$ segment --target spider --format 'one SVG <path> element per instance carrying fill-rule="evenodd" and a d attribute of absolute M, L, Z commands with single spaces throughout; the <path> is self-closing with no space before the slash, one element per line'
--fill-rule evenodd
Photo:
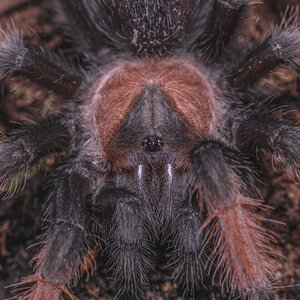
<path fill-rule="evenodd" d="M 64 15 L 66 29 L 74 41 L 74 53 L 79 59 L 73 62 L 26 43 L 18 35 L 6 34 L 0 44 L 0 71 L 6 79 L 20 77 L 42 89 L 47 89 L 65 98 L 66 108 L 59 114 L 52 115 L 4 139 L 0 154 L 0 183 L 2 191 L 10 191 L 19 177 L 25 181 L 34 165 L 53 153 L 64 153 L 69 159 L 58 168 L 45 212 L 49 225 L 43 237 L 42 247 L 35 259 L 35 274 L 24 279 L 21 283 L 29 285 L 28 291 L 14 297 L 18 299 L 77 299 L 70 289 L 76 285 L 81 274 L 93 264 L 92 250 L 95 243 L 99 243 L 96 236 L 105 241 L 105 248 L 109 255 L 110 273 L 115 285 L 115 298 L 120 299 L 141 299 L 143 285 L 147 284 L 147 274 L 155 262 L 155 245 L 158 240 L 168 241 L 168 263 L 173 279 L 189 295 L 201 287 L 203 276 L 210 274 L 228 293 L 251 299 L 261 299 L 273 293 L 273 253 L 268 230 L 263 227 L 264 220 L 259 211 L 263 204 L 254 198 L 257 182 L 255 169 L 250 156 L 259 147 L 271 153 L 274 166 L 285 170 L 292 179 L 300 180 L 300 127 L 276 115 L 276 110 L 263 107 L 254 97 L 261 99 L 258 83 L 278 67 L 286 64 L 300 68 L 300 48 L 299 21 L 296 16 L 278 27 L 274 27 L 262 42 L 238 55 L 239 59 L 232 59 L 230 54 L 237 27 L 251 3 L 246 0 L 210 0 L 206 1 L 170 0 L 107 1 L 59 0 L 56 8 Z"/>

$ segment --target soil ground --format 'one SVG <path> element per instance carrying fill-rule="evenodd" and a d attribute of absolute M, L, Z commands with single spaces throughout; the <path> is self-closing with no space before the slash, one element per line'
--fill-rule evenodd
<path fill-rule="evenodd" d="M 32 273 L 32 269 L 28 265 L 31 259 L 40 250 L 38 246 L 29 247 L 37 242 L 41 232 L 42 206 L 47 196 L 46 186 L 49 179 L 53 174 L 54 159 L 48 159 L 47 164 L 47 176 L 42 170 L 30 179 L 23 192 L 18 193 L 13 198 L 0 202 L 0 300 L 11 295 L 10 289 L 5 289 L 6 286 L 20 281 L 21 277 Z M 257 160 L 261 173 L 263 183 L 261 187 L 266 205 L 273 207 L 265 212 L 267 217 L 279 223 L 269 223 L 269 228 L 275 231 L 277 236 L 277 243 L 273 246 L 283 255 L 277 261 L 275 276 L 279 286 L 283 287 L 274 299 L 300 299 L 300 185 L 289 180 L 281 170 L 272 170 L 269 157 L 260 152 Z M 65 38 L 63 31 L 54 26 L 51 10 L 48 0 L 0 0 L 0 23 L 2 27 L 15 28 L 21 30 L 26 38 L 55 52 L 59 49 L 68 50 L 70 45 Z M 31 122 L 59 107 L 61 102 L 50 94 L 25 89 L 16 81 L 8 87 L 4 82 L 0 80 L 0 130 L 4 133 L 9 132 Z M 240 34 L 241 38 L 240 48 L 262 38 L 270 28 L 270 23 L 279 24 L 283 13 L 288 5 L 296 4 L 299 0 L 266 0 L 251 8 L 248 20 Z M 264 83 L 264 89 L 275 88 L 279 96 L 273 100 L 276 105 L 287 105 L 296 111 L 290 115 L 296 122 L 300 121 L 300 77 L 298 73 L 289 68 L 275 73 L 268 82 Z M 82 300 L 102 299 L 112 299 L 113 288 L 109 280 L 105 280 L 105 255 L 100 254 L 97 259 L 97 269 L 87 282 L 84 277 L 73 291 Z M 172 282 L 167 271 L 158 267 L 158 272 L 150 275 L 150 284 L 145 289 L 146 300 L 181 299 L 180 292 Z M 211 286 L 207 280 L 206 288 L 197 295 L 197 299 L 210 299 L 215 300 L 228 299 L 228 295 L 222 295 L 218 286 Z M 162 254 L 161 261 L 165 260 Z"/>

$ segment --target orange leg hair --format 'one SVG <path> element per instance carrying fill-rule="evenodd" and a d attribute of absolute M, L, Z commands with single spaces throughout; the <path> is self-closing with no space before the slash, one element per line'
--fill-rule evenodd
<path fill-rule="evenodd" d="M 233 155 L 234 151 L 227 148 L 217 142 L 202 142 L 198 148 L 193 152 L 192 167 L 195 175 L 195 182 L 199 205 L 206 208 L 208 217 L 202 228 L 210 228 L 209 232 L 206 237 L 205 246 L 212 243 L 214 248 L 208 259 L 207 265 L 209 272 L 214 268 L 213 279 L 217 278 L 224 289 L 234 290 L 249 299 L 260 299 L 271 288 L 272 260 L 270 254 L 274 253 L 269 243 L 272 235 L 260 225 L 264 219 L 256 211 L 260 206 L 259 202 L 249 198 L 245 194 L 245 182 L 250 184 L 253 179 L 248 171 L 249 166 L 240 162 L 237 154 Z"/>

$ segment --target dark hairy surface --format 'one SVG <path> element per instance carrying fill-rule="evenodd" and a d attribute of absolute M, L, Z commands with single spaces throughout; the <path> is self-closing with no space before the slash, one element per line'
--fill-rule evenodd
<path fill-rule="evenodd" d="M 203 264 L 195 255 L 203 244 L 213 242 L 212 237 L 219 234 L 219 241 L 225 241 L 218 245 L 215 252 L 224 256 L 222 263 L 230 266 L 224 274 L 224 284 L 228 283 L 230 271 L 241 264 L 253 265 L 253 274 L 250 268 L 245 280 L 244 274 L 234 271 L 236 288 L 248 289 L 244 282 L 255 282 L 258 276 L 260 280 L 254 284 L 264 286 L 265 274 L 255 274 L 255 263 L 272 264 L 272 273 L 281 285 L 297 285 L 279 291 L 282 298 L 298 297 L 299 275 L 297 271 L 297 236 L 299 229 L 299 188 L 282 173 L 274 173 L 268 164 L 266 155 L 260 149 L 255 158 L 262 171 L 260 177 L 266 184 L 260 186 L 266 198 L 266 203 L 276 208 L 273 213 L 268 210 L 263 213 L 262 220 L 269 218 L 289 222 L 289 227 L 268 223 L 268 229 L 279 231 L 279 245 L 272 244 L 271 252 L 275 252 L 274 248 L 281 248 L 289 260 L 279 259 L 274 263 L 259 257 L 255 252 L 262 253 L 271 249 L 257 249 L 256 245 L 260 245 L 261 233 L 247 209 L 248 201 L 243 199 L 245 190 L 251 188 L 256 179 L 252 177 L 252 165 L 247 159 L 216 141 L 202 141 L 194 150 L 192 160 L 195 170 L 192 177 L 195 183 L 205 183 L 203 187 L 198 187 L 204 199 L 222 199 L 231 198 L 233 202 L 216 201 L 204 204 L 212 218 L 206 219 L 195 206 L 197 195 L 193 195 L 192 206 L 182 207 L 177 202 L 173 211 L 163 204 L 160 208 L 162 223 L 174 222 L 170 229 L 173 244 L 163 243 L 158 247 L 159 256 L 154 268 L 161 271 L 157 274 L 151 273 L 145 295 L 150 299 L 177 299 L 182 292 L 172 282 L 172 277 L 185 286 L 185 293 L 193 292 L 193 285 L 198 285 L 202 278 L 199 269 Z M 71 291 L 63 287 L 57 288 L 56 283 L 61 284 L 77 280 L 79 275 L 94 265 L 93 258 L 99 249 L 90 247 L 89 243 L 93 241 L 84 229 L 90 221 L 85 218 L 91 209 L 99 214 L 94 219 L 103 221 L 103 238 L 112 240 L 107 251 L 97 258 L 97 270 L 87 283 L 82 280 L 74 292 L 80 299 L 110 299 L 113 288 L 131 298 L 138 297 L 135 293 L 146 280 L 145 275 L 152 263 L 149 259 L 153 247 L 149 228 L 157 226 L 147 207 L 136 198 L 137 191 L 132 176 L 119 176 L 115 183 L 111 182 L 108 189 L 102 181 L 93 196 L 92 204 L 83 199 L 91 199 L 89 186 L 94 184 L 95 166 L 89 162 L 75 163 L 69 170 L 56 179 L 57 184 L 49 189 L 54 191 L 48 201 L 52 206 L 48 207 L 44 219 L 50 220 L 43 249 L 36 258 L 36 266 L 41 269 L 42 277 L 51 281 L 51 287 L 37 276 L 28 279 L 27 283 L 37 283 L 33 292 L 43 298 L 43 290 L 51 289 L 56 298 L 62 292 L 72 297 Z M 34 237 L 41 233 L 39 226 L 42 216 L 40 207 L 47 194 L 41 188 L 47 181 L 40 176 L 30 178 L 23 195 L 19 194 L 2 204 L 1 221 L 3 225 L 1 244 L 2 268 L 3 279 L 8 273 L 11 278 L 3 280 L 2 285 L 19 281 L 21 276 L 32 273 L 25 264 L 39 251 L 37 246 L 26 251 L 21 238 L 27 246 L 32 244 Z M 293 127 L 291 121 L 280 121 L 266 109 L 262 115 L 259 108 L 249 106 L 233 124 L 233 139 L 240 149 L 259 146 L 272 152 L 277 163 L 276 168 L 286 168 L 291 178 L 299 177 L 299 158 L 296 137 L 300 128 Z M 33 125 L 4 147 L 12 147 L 15 142 L 24 158 L 34 162 L 49 152 L 59 152 L 68 146 L 68 139 L 73 140 L 77 128 L 65 121 L 52 119 L 37 126 Z M 7 122 L 7 120 L 20 121 L 20 108 L 23 118 L 32 119 L 36 111 L 59 110 L 61 103 L 45 90 L 42 95 L 34 88 L 32 94 L 14 96 L 15 109 L 1 108 L 3 129 L 7 130 L 21 127 Z M 168 53 L 174 47 L 173 36 L 166 37 L 165 48 L 159 46 L 148 49 L 149 41 L 161 40 L 161 36 L 140 36 L 129 30 L 127 39 L 134 42 L 129 44 L 132 51 L 148 55 Z M 132 141 L 123 138 L 130 132 L 134 122 L 138 124 L 145 121 L 142 108 L 134 112 L 118 138 L 118 146 L 123 147 L 135 147 L 134 143 L 142 143 L 132 136 Z M 289 89 L 290 82 L 297 82 L 297 72 L 282 88 L 282 95 L 275 99 L 277 105 L 288 103 L 293 108 L 299 108 L 298 88 Z M 140 171 L 141 177 L 151 174 L 152 181 L 150 186 L 164 194 L 168 187 L 167 182 L 160 183 L 161 173 L 167 181 L 171 170 L 167 167 L 156 172 L 143 167 Z M 237 220 L 236 215 L 242 215 L 240 222 L 245 222 L 256 232 L 252 234 L 253 246 L 242 239 L 249 233 L 244 231 L 243 226 L 237 226 L 235 230 L 218 232 L 218 222 L 233 228 L 237 223 L 232 224 L 233 219 Z M 218 290 L 218 283 L 212 288 L 210 279 L 204 280 L 209 289 L 196 294 L 196 299 L 228 299 L 228 295 Z M 29 1 L 16 5 L 17 11 L 6 9 L 6 14 L 13 14 L 20 10 L 47 11 L 42 1 Z M 178 133 L 184 132 L 181 122 L 174 118 L 162 119 L 154 113 L 152 120 L 159 120 L 163 131 L 171 125 Z M 54 50 L 58 43 L 66 52 L 71 45 L 59 43 L 61 32 L 48 31 L 44 38 Z M 250 13 L 260 13 L 278 18 L 280 6 L 279 1 L 277 6 L 261 6 Z M 63 86 L 68 86 L 65 97 L 76 93 L 80 77 L 70 79 L 64 77 Z M 106 268 L 107 253 L 113 253 L 110 275 L 116 278 L 116 287 L 112 287 L 109 281 L 104 281 Z M 250 82 L 256 82 L 250 75 L 237 73 L 233 67 L 231 74 L 238 86 L 231 85 L 237 89 L 251 88 L 237 83 L 248 76 Z M 247 37 L 249 43 L 254 41 L 255 35 L 264 29 L 263 23 L 259 23 L 251 33 L 240 37 L 239 44 L 241 48 Z M 236 266 L 225 261 L 232 255 L 225 252 L 230 250 L 235 254 L 248 248 L 244 257 L 236 257 Z M 297 46 L 283 55 L 287 62 L 294 64 Z M 110 44 L 116 41 L 104 31 L 96 33 Z M 179 145 L 166 143 L 164 138 L 163 151 L 175 149 Z M 212 234 L 197 233 L 197 227 L 207 226 Z M 58 143 L 49 147 L 45 138 L 52 138 L 52 133 Z M 55 156 L 46 162 L 52 175 Z M 236 208 L 227 214 L 222 210 L 230 204 Z M 263 50 L 258 55 L 250 49 L 254 61 L 259 60 Z M 133 28 L 149 21 L 146 14 L 146 20 L 137 20 Z M 86 37 L 84 48 L 96 45 Z M 40 139 L 32 140 L 30 135 L 36 131 L 40 134 Z M 277 64 L 283 63 L 278 54 L 271 58 Z M 20 155 L 9 164 L 18 168 Z M 260 88 L 269 95 L 270 85 L 265 84 Z M 154 5 L 163 5 L 160 1 L 149 1 L 149 9 Z M 262 77 L 267 70 L 258 68 L 255 73 Z M 170 115 L 168 106 L 162 107 L 159 112 Z M 166 257 L 163 253 L 171 246 L 175 250 Z M 61 63 L 59 72 L 68 72 L 68 67 Z M 173 173 L 173 180 L 183 188 L 187 182 L 177 181 Z M 178 32 L 185 21 L 184 17 L 178 21 Z M 44 143 L 41 152 L 35 154 L 34 149 Z M 85 32 L 88 21 L 77 27 Z M 133 157 L 128 165 L 135 165 L 139 158 Z M 148 185 L 140 178 L 139 183 L 147 190 Z M 67 195 L 72 195 L 72 204 L 65 201 Z M 91 255 L 80 252 L 89 246 Z M 36 99 L 42 96 L 49 100 L 42 103 Z M 242 199 L 232 199 L 233 194 L 241 194 Z M 299 121 L 295 112 L 289 116 L 294 120 Z M 191 139 L 178 141 L 183 144 L 191 143 Z M 113 216 L 112 228 L 107 229 L 109 221 Z M 274 76 L 268 81 L 274 84 L 278 78 Z M 37 19 L 51 21 L 41 14 Z M 62 250 L 57 251 L 61 244 L 69 245 Z M 24 226 L 22 230 L 19 225 L 19 214 Z M 82 271 L 75 268 L 77 263 L 82 264 Z M 170 269 L 161 269 L 168 261 Z M 44 56 L 40 51 L 34 51 L 36 56 Z M 284 45 L 289 42 L 283 38 L 279 41 Z M 135 49 L 136 40 L 142 46 Z M 238 175 L 245 183 L 235 180 Z M 68 256 L 72 257 L 72 263 L 68 264 Z M 63 73 L 57 73 L 55 78 L 60 78 Z M 269 48 L 263 42 L 259 47 Z M 225 243 L 231 243 L 230 247 L 224 248 Z M 143 104 L 147 105 L 147 92 Z M 8 188 L 13 191 L 17 183 Z M 120 44 L 123 50 L 128 43 Z M 129 268 L 119 268 L 125 263 Z M 29 73 L 27 77 L 36 83 Z M 43 38 L 43 27 L 39 33 Z M 37 210 L 29 209 L 32 204 Z M 155 198 L 155 192 L 148 191 Z M 182 163 L 175 160 L 174 165 Z M 187 192 L 182 188 L 180 194 Z M 221 38 L 227 37 L 226 31 Z M 125 1 L 123 5 L 132 5 Z M 45 79 L 46 83 L 54 79 Z M 174 219 L 174 210 L 178 216 Z M 175 188 L 174 195 L 179 193 Z M 5 162 L 10 159 L 6 155 Z M 139 249 L 138 257 L 135 249 Z M 135 36 L 138 40 L 130 39 Z M 217 215 L 218 221 L 213 220 Z M 55 256 L 59 251 L 60 257 Z"/>

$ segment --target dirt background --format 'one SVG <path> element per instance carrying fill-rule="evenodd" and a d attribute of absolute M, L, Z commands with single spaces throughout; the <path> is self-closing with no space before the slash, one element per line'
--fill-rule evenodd
<path fill-rule="evenodd" d="M 41 233 L 42 206 L 47 196 L 47 183 L 53 172 L 54 159 L 48 159 L 47 164 L 48 171 L 46 175 L 43 169 L 30 179 L 23 192 L 16 194 L 12 199 L 0 202 L 0 300 L 11 295 L 10 289 L 4 289 L 7 285 L 19 282 L 21 277 L 31 274 L 32 270 L 28 265 L 33 256 L 38 252 L 39 246 L 31 246 L 36 243 Z M 277 244 L 273 246 L 283 254 L 277 261 L 275 276 L 279 286 L 283 287 L 274 299 L 300 299 L 300 185 L 292 182 L 279 170 L 275 172 L 270 167 L 270 159 L 261 153 L 258 158 L 263 183 L 261 187 L 265 199 L 265 203 L 274 208 L 266 210 L 266 216 L 280 223 L 269 223 L 269 227 L 277 233 Z M 21 30 L 25 38 L 31 40 L 33 44 L 41 45 L 55 52 L 61 49 L 67 52 L 70 47 L 68 40 L 64 37 L 64 32 L 58 28 L 53 20 L 50 1 L 42 0 L 0 0 L 0 24 L 2 28 L 7 28 Z M 18 128 L 35 120 L 57 108 L 61 105 L 61 101 L 50 94 L 25 89 L 17 82 L 13 82 L 9 87 L 0 79 L 0 131 L 5 133 Z M 282 15 L 287 6 L 296 4 L 299 0 L 267 0 L 262 3 L 251 7 L 248 18 L 240 32 L 239 47 L 253 43 L 263 37 L 268 31 L 271 24 L 280 24 Z M 290 115 L 296 122 L 300 121 L 300 74 L 290 68 L 285 68 L 274 74 L 268 81 L 263 84 L 264 89 L 276 88 L 277 98 L 272 101 L 274 105 L 287 105 L 295 111 Z M 112 299 L 112 293 L 113 289 L 110 281 L 105 279 L 105 256 L 100 254 L 97 260 L 98 268 L 87 282 L 84 277 L 73 291 L 80 299 L 88 300 L 97 299 Z M 145 288 L 146 299 L 156 300 L 169 299 L 182 299 L 179 292 L 171 280 L 166 270 L 160 269 L 158 273 L 150 274 L 150 285 Z M 228 295 L 221 295 L 220 291 L 217 286 L 212 287 L 207 279 L 207 288 L 198 294 L 196 299 L 228 299 Z"/>

